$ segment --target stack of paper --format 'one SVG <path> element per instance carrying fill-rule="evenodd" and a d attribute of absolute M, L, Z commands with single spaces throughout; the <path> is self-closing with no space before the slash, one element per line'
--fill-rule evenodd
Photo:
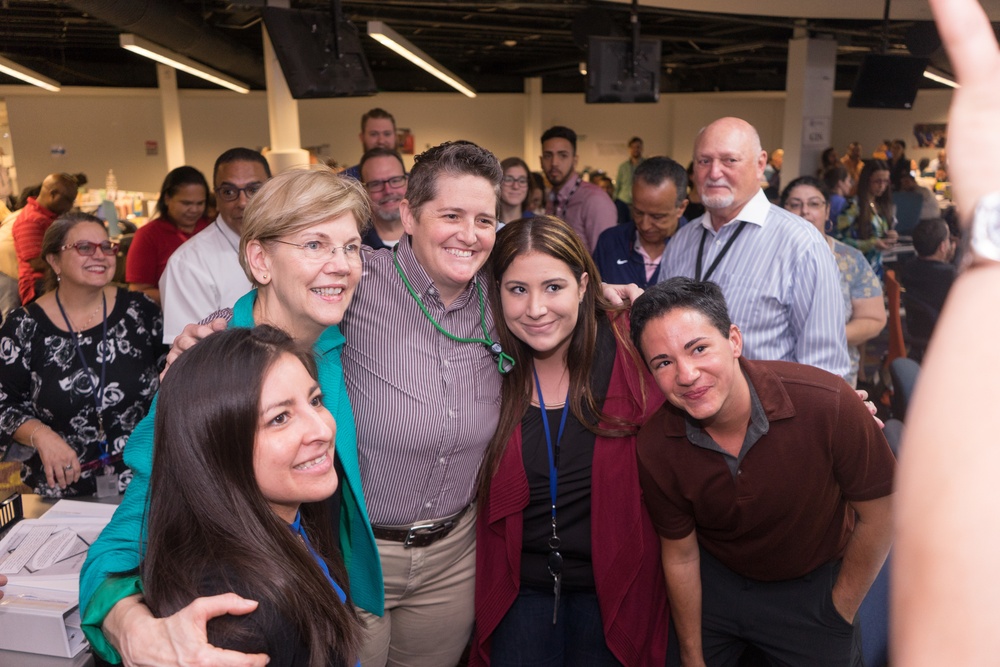
<path fill-rule="evenodd" d="M 0 635 L 0 649 L 21 651 L 66 657 L 72 657 L 84 649 L 86 644 L 80 629 L 78 606 L 79 574 L 90 546 L 113 515 L 116 506 L 61 499 L 42 518 L 23 520 L 14 525 L 0 543 L 0 573 L 8 577 L 9 583 L 0 602 L 0 625 L 5 629 Z"/>

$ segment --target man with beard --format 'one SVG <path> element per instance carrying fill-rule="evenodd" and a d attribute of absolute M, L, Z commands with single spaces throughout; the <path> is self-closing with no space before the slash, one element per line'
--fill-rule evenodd
<path fill-rule="evenodd" d="M 403 234 L 400 211 L 400 203 L 406 195 L 407 187 L 407 177 L 402 159 L 398 152 L 384 147 L 377 147 L 366 152 L 360 162 L 360 179 L 371 197 L 373 205 L 372 225 L 364 235 L 363 242 L 375 250 L 394 247 Z"/>
<path fill-rule="evenodd" d="M 803 219 L 769 203 L 759 185 L 768 159 L 754 126 L 738 118 L 721 118 L 701 130 L 695 142 L 693 178 L 707 212 L 679 230 L 667 246 L 660 268 L 660 281 L 679 276 L 716 282 L 722 289 L 734 320 L 742 324 L 745 358 L 790 361 L 811 365 L 845 377 L 850 371 L 839 272 L 823 236 Z"/>
<path fill-rule="evenodd" d="M 546 131 L 541 138 L 542 144 L 541 167 L 553 190 L 546 207 L 546 213 L 560 218 L 576 231 L 591 252 L 595 249 L 599 237 L 603 231 L 617 225 L 617 210 L 611 198 L 597 185 L 583 181 L 583 177 L 575 172 L 578 158 L 576 151 L 577 135 L 571 128 L 556 125 Z"/>
<path fill-rule="evenodd" d="M 364 114 L 361 119 L 361 131 L 359 138 L 365 152 L 377 148 L 383 148 L 395 150 L 397 142 L 395 118 L 391 114 L 382 108 L 373 108 Z M 361 181 L 361 167 L 360 163 L 346 169 L 342 174 Z"/>

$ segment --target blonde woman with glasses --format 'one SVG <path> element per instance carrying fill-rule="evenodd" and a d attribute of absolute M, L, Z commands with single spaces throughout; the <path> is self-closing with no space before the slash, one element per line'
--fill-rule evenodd
<path fill-rule="evenodd" d="M 335 464 L 341 481 L 330 512 L 347 567 L 351 600 L 361 609 L 381 615 L 383 607 L 382 574 L 360 482 L 354 417 L 346 391 L 340 356 L 345 340 L 338 326 L 353 297 L 362 273 L 361 239 L 372 208 L 362 185 L 353 179 L 343 178 L 325 168 L 284 171 L 263 185 L 246 207 L 240 246 L 240 262 L 255 288 L 222 314 L 233 328 L 267 324 L 282 329 L 300 344 L 312 348 L 324 404 L 336 419 Z M 153 418 L 148 418 L 136 431 L 129 444 L 128 464 L 135 470 L 135 480 L 113 520 L 91 548 L 81 578 L 81 603 L 86 633 L 97 653 L 114 661 L 117 651 L 128 665 L 164 661 L 158 657 L 173 651 L 178 663 L 198 657 L 206 664 L 226 664 L 233 654 L 203 644 L 195 649 L 177 644 L 178 626 L 189 630 L 194 622 L 227 613 L 246 614 L 257 608 L 257 602 L 230 595 L 199 598 L 170 617 L 154 620 L 141 601 L 138 577 L 110 577 L 114 573 L 128 572 L 140 564 L 139 537 L 145 533 L 143 510 L 146 504 L 153 453 Z M 241 664 L 265 664 L 265 656 L 240 656 Z"/>

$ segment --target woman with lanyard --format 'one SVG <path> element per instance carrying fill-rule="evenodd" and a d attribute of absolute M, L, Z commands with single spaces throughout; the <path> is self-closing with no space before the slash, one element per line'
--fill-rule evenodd
<path fill-rule="evenodd" d="M 268 655 L 271 667 L 318 667 L 355 665 L 363 627 L 339 582 L 347 584 L 344 564 L 333 533 L 326 501 L 339 486 L 334 461 L 334 418 L 324 405 L 313 355 L 280 330 L 265 325 L 251 329 L 235 328 L 211 335 L 176 362 L 165 377 L 158 401 L 148 524 L 148 546 L 141 570 L 146 603 L 158 618 L 171 615 L 201 595 L 234 591 L 259 602 L 256 610 L 246 616 L 225 616 L 208 623 L 208 640 L 217 647 Z"/>
<path fill-rule="evenodd" d="M 504 376 L 499 426 L 481 467 L 476 586 L 476 627 L 470 664 L 517 665 L 663 665 L 666 661 L 668 610 L 659 557 L 659 541 L 641 500 L 636 466 L 634 433 L 664 399 L 643 374 L 627 340 L 626 311 L 615 311 L 600 293 L 600 278 L 587 250 L 570 227 L 549 215 L 515 221 L 499 233 L 490 264 L 490 290 L 501 344 L 514 358 L 513 370 Z"/>
<path fill-rule="evenodd" d="M 204 175 L 194 167 L 182 166 L 170 171 L 164 180 L 156 207 L 158 216 L 141 227 L 135 234 L 127 253 L 126 276 L 130 289 L 143 292 L 160 304 L 159 282 L 170 256 L 186 241 L 209 225 L 211 221 L 205 217 L 206 205 L 209 188 Z"/>
<path fill-rule="evenodd" d="M 335 463 L 341 482 L 331 502 L 331 531 L 336 535 L 348 569 L 351 596 L 356 607 L 380 615 L 383 607 L 382 575 L 359 476 L 354 419 L 345 388 L 341 354 L 345 339 L 338 328 L 362 275 L 361 232 L 371 213 L 370 202 L 360 182 L 345 179 L 325 167 L 287 170 L 266 182 L 249 203 L 244 214 L 240 248 L 241 265 L 256 288 L 216 316 L 227 319 L 231 327 L 251 327 L 265 323 L 280 328 L 314 352 L 324 403 L 337 420 Z M 219 604 L 214 614 L 248 612 L 255 604 L 235 597 L 194 601 L 167 619 L 153 620 L 142 604 L 143 589 L 136 577 L 113 577 L 115 573 L 131 571 L 139 565 L 137 545 L 144 532 L 144 515 L 153 463 L 153 417 L 140 423 L 129 443 L 127 461 L 136 477 L 111 521 L 90 549 L 80 579 L 81 624 L 95 652 L 110 662 L 124 661 L 128 664 L 159 664 L 174 649 L 182 628 L 193 634 L 184 636 L 188 646 L 200 640 L 201 658 L 186 656 L 189 661 L 215 665 L 223 659 L 196 631 L 197 619 L 204 623 L 206 605 Z M 189 327 L 206 336 L 211 327 Z M 251 656 L 244 664 L 257 664 Z"/>
<path fill-rule="evenodd" d="M 127 438 L 146 413 L 158 385 L 158 376 L 165 349 L 161 344 L 162 318 L 157 307 L 144 295 L 111 286 L 118 244 L 110 242 L 102 221 L 85 213 L 69 213 L 55 220 L 44 235 L 42 254 L 48 264 L 45 293 L 35 302 L 10 314 L 0 331 L 0 452 L 4 460 L 23 460 L 22 479 L 37 493 L 48 496 L 113 495 L 122 492 L 132 476 L 120 458 Z"/>

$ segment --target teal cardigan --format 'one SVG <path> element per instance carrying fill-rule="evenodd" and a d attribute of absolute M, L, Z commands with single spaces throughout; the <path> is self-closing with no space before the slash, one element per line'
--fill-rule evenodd
<path fill-rule="evenodd" d="M 140 534 L 144 550 L 145 513 L 153 459 L 153 438 L 156 403 L 155 398 L 149 413 L 134 429 L 124 451 L 124 461 L 133 471 L 133 478 L 112 520 L 89 550 L 80 578 L 80 604 L 84 631 L 96 653 L 109 662 L 121 662 L 120 657 L 104 636 L 101 627 L 105 616 L 119 600 L 142 591 L 139 576 L 111 576 L 117 573 L 132 571 L 141 564 Z M 316 341 L 314 349 L 324 403 L 336 420 L 336 453 L 345 474 L 340 484 L 342 495 L 340 522 L 340 543 L 349 577 L 350 591 L 354 605 L 381 616 L 384 609 L 384 592 L 381 565 L 363 496 L 357 449 L 355 424 L 343 374 L 341 353 L 345 340 L 337 326 L 330 326 Z M 252 291 L 235 303 L 229 327 L 252 327 L 256 292 Z"/>

